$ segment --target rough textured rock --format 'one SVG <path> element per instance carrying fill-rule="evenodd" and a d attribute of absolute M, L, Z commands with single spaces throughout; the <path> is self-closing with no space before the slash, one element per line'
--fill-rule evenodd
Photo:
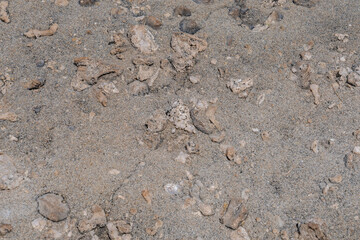
<path fill-rule="evenodd" d="M 186 17 L 191 16 L 191 10 L 188 8 L 184 6 L 179 6 L 175 8 L 174 11 L 174 15 L 177 16 L 184 16 Z"/>
<path fill-rule="evenodd" d="M 38 205 L 38 210 L 41 215 L 50 220 L 56 222 L 66 219 L 70 211 L 69 207 L 65 200 L 64 201 L 63 197 L 57 194 L 52 193 L 48 193 L 41 196 L 37 199 Z"/>
<path fill-rule="evenodd" d="M 196 21 L 191 19 L 183 19 L 179 24 L 179 29 L 183 32 L 191 34 L 195 34 L 197 32 L 201 29 L 198 25 Z"/>
<path fill-rule="evenodd" d="M 92 210 L 93 214 L 91 218 L 87 220 L 83 220 L 79 221 L 78 228 L 78 230 L 82 233 L 87 232 L 92 230 L 98 226 L 100 227 L 104 227 L 106 225 L 107 219 L 106 221 L 106 216 L 104 211 L 100 206 L 96 205 L 95 204 L 92 208 Z"/>
<path fill-rule="evenodd" d="M 207 44 L 206 40 L 197 37 L 186 33 L 173 33 L 171 41 L 171 46 L 175 53 L 172 59 L 172 63 L 176 70 L 180 72 L 184 72 L 192 68 L 195 64 L 195 58 L 199 52 L 205 51 Z"/>
<path fill-rule="evenodd" d="M 4 236 L 8 233 L 12 231 L 12 226 L 10 224 L 6 224 L 0 223 L 0 236 Z"/>
<path fill-rule="evenodd" d="M 59 26 L 55 23 L 56 24 L 52 24 L 48 30 L 42 30 L 34 29 L 30 29 L 28 32 L 24 33 L 25 36 L 29 38 L 38 38 L 44 36 L 51 36 L 55 34 Z"/>
<path fill-rule="evenodd" d="M 9 23 L 10 22 L 10 18 L 7 10 L 8 5 L 8 1 L 1 1 L 0 4 L 0 20 L 6 23 Z"/>
<path fill-rule="evenodd" d="M 158 46 L 155 41 L 154 37 L 150 31 L 143 25 L 136 25 L 130 28 L 130 38 L 133 45 L 137 48 L 144 54 L 150 54 L 155 52 L 158 48 Z"/>
<path fill-rule="evenodd" d="M 228 206 L 225 214 L 220 220 L 225 226 L 235 230 L 239 227 L 239 225 L 243 223 L 246 219 L 248 215 L 248 212 L 244 205 L 244 201 L 240 198 L 232 198 Z"/>
<path fill-rule="evenodd" d="M 247 232 L 243 227 L 239 227 L 236 231 L 232 231 L 230 234 L 230 240 L 250 240 L 250 238 Z"/>
<path fill-rule="evenodd" d="M 300 234 L 299 239 L 300 240 L 330 240 L 322 230 L 320 224 L 314 223 L 315 222 L 310 222 L 308 223 L 302 224 L 298 226 L 298 230 Z"/>
<path fill-rule="evenodd" d="M 182 101 L 180 100 L 173 103 L 172 108 L 169 114 L 169 119 L 175 126 L 177 128 L 193 133 L 195 132 L 195 128 L 192 122 L 190 115 L 190 111 L 188 107 L 184 105 Z"/>

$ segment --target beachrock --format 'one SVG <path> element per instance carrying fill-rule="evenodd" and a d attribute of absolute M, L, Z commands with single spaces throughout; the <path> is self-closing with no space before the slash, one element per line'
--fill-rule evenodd
<path fill-rule="evenodd" d="M 192 68 L 195 64 L 195 59 L 199 52 L 205 51 L 207 47 L 207 43 L 206 40 L 197 37 L 190 34 L 184 33 L 173 33 L 171 41 L 171 46 L 175 53 L 171 60 L 171 62 L 175 69 L 179 72 L 184 72 Z"/>
<path fill-rule="evenodd" d="M 198 25 L 195 20 L 189 19 L 183 19 L 179 24 L 179 29 L 183 32 L 190 34 L 195 34 L 197 32 L 201 29 Z"/>
<path fill-rule="evenodd" d="M 186 17 L 191 16 L 191 10 L 188 8 L 184 6 L 179 6 L 175 8 L 174 11 L 174 15 L 177 16 L 182 16 Z"/>
<path fill-rule="evenodd" d="M 183 104 L 182 100 L 178 100 L 172 104 L 172 108 L 170 112 L 169 113 L 169 120 L 174 124 L 176 128 L 184 130 L 191 133 L 195 133 L 195 128 L 192 122 L 189 108 Z"/>
<path fill-rule="evenodd" d="M 234 198 L 230 200 L 230 201 L 225 214 L 220 220 L 220 222 L 224 224 L 225 226 L 234 230 L 236 230 L 239 226 L 241 224 L 245 221 L 248 215 L 248 212 L 244 205 L 244 201 L 240 198 Z"/>
<path fill-rule="evenodd" d="M 90 58 L 84 57 L 79 58 L 75 58 L 74 63 L 77 67 L 77 72 L 75 78 L 72 79 L 71 85 L 75 91 L 82 91 L 98 83 L 99 79 L 105 75 L 112 73 L 119 73 L 119 69 L 118 66 L 108 65 Z"/>
<path fill-rule="evenodd" d="M 136 80 L 129 84 L 129 91 L 131 95 L 136 96 L 143 96 L 149 93 L 149 89 L 148 84 L 144 83 L 146 82 L 141 82 Z"/>
<path fill-rule="evenodd" d="M 82 233 L 88 232 L 94 229 L 98 226 L 100 227 L 104 227 L 105 226 L 107 222 L 105 213 L 103 209 L 98 205 L 94 205 L 92 208 L 92 210 L 93 214 L 91 218 L 87 220 L 84 219 L 84 220 L 79 221 L 78 228 L 78 230 Z"/>
<path fill-rule="evenodd" d="M 0 4 L 0 20 L 6 23 L 9 23 L 10 22 L 10 18 L 7 10 L 9 4 L 8 1 L 1 1 Z"/>
<path fill-rule="evenodd" d="M 313 222 L 307 222 L 309 223 L 299 224 L 298 227 L 298 231 L 300 235 L 299 238 L 299 240 L 329 240 L 329 239 L 325 233 L 323 232 L 322 227 L 321 225 Z"/>
<path fill-rule="evenodd" d="M 166 126 L 167 121 L 167 117 L 165 113 L 163 111 L 159 110 L 157 110 L 150 119 L 147 120 L 145 124 L 146 129 L 151 132 L 160 132 L 164 130 Z"/>
<path fill-rule="evenodd" d="M 41 215 L 46 218 L 52 221 L 57 222 L 61 221 L 67 218 L 70 211 L 69 207 L 67 203 L 63 198 L 63 197 L 57 194 L 52 193 L 48 193 L 41 196 L 37 199 L 38 205 L 38 210 Z"/>
<path fill-rule="evenodd" d="M 0 152 L 0 190 L 11 190 L 16 188 L 22 184 L 25 179 L 26 176 L 23 175 L 18 172 L 13 159 L 6 155 Z"/>
<path fill-rule="evenodd" d="M 144 54 L 151 54 L 155 52 L 158 48 L 158 46 L 155 42 L 154 36 L 152 34 L 144 25 L 135 25 L 130 28 L 130 39 L 133 45 L 137 48 Z"/>
<path fill-rule="evenodd" d="M 0 236 L 4 236 L 12 231 L 12 226 L 9 224 L 0 223 Z"/>
<path fill-rule="evenodd" d="M 243 227 L 239 227 L 236 231 L 232 231 L 230 234 L 230 240 L 250 240 L 250 238 L 247 232 Z"/>

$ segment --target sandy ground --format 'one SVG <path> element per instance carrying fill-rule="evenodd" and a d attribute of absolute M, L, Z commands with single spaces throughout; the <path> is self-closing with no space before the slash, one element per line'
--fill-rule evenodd
<path fill-rule="evenodd" d="M 241 239 L 360 239 L 360 166 L 359 161 L 360 147 L 360 65 L 359 58 L 360 24 L 360 7 L 358 1 L 318 0 L 279 1 L 189 0 L 101 0 L 96 2 L 71 0 L 8 0 L 8 6 L 0 11 L 0 153 L 0 239 Z M 41 33 L 29 29 L 46 30 L 57 23 L 56 31 Z M 177 16 L 173 10 L 182 5 L 181 14 L 190 16 Z M 174 42 L 178 35 L 188 40 Z M 79 81 L 83 89 L 74 87 Z M 134 30 L 134 26 L 141 30 L 139 34 Z"/>

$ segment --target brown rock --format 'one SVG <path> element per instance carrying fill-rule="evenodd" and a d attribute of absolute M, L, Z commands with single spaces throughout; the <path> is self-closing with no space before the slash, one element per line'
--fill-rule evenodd
<path fill-rule="evenodd" d="M 190 34 L 194 34 L 200 30 L 201 29 L 198 25 L 196 21 L 191 19 L 183 19 L 179 24 L 179 29 L 183 32 Z"/>
<path fill-rule="evenodd" d="M 236 230 L 239 226 L 241 224 L 245 221 L 248 215 L 248 212 L 244 205 L 243 200 L 240 198 L 232 198 L 226 210 L 225 214 L 220 220 L 221 223 L 225 224 L 225 226 L 234 230 Z"/>
<path fill-rule="evenodd" d="M 300 233 L 299 240 L 330 240 L 322 230 L 320 225 L 316 223 L 312 222 L 308 222 L 310 223 L 300 224 L 302 225 L 298 226 L 299 235 Z"/>
<path fill-rule="evenodd" d="M 146 189 L 141 192 L 141 193 L 143 197 L 150 206 L 152 201 L 151 199 L 151 195 L 150 192 Z"/>
<path fill-rule="evenodd" d="M 0 20 L 6 23 L 9 23 L 10 21 L 9 15 L 7 9 L 8 5 L 8 1 L 1 1 L 0 4 Z"/>
<path fill-rule="evenodd" d="M 55 0 L 55 5 L 65 7 L 63 6 L 67 6 L 69 3 L 69 1 L 67 0 Z"/>
<path fill-rule="evenodd" d="M 56 222 L 62 221 L 62 220 L 66 219 L 70 211 L 70 210 L 67 204 L 63 198 L 63 197 L 57 194 L 52 193 L 48 193 L 41 196 L 37 199 L 38 205 L 38 210 L 41 215 L 50 220 Z"/>
<path fill-rule="evenodd" d="M 11 112 L 6 112 L 4 113 L 0 113 L 0 121 L 3 120 L 14 122 L 16 122 L 18 120 L 18 116 L 15 113 Z"/>
<path fill-rule="evenodd" d="M 310 8 L 315 6 L 318 0 L 293 0 L 293 3 L 300 6 Z"/>
<path fill-rule="evenodd" d="M 5 224 L 1 223 L 0 226 L 0 236 L 4 236 L 8 233 L 12 231 L 12 226 L 9 224 Z"/>
<path fill-rule="evenodd" d="M 227 148 L 226 151 L 226 157 L 229 158 L 227 159 L 231 161 L 234 160 L 236 153 L 236 151 L 234 147 L 232 146 L 231 146 Z"/>
<path fill-rule="evenodd" d="M 58 28 L 58 24 L 54 23 L 56 24 L 52 24 L 48 30 L 42 30 L 34 29 L 30 29 L 28 32 L 24 33 L 25 36 L 29 38 L 38 38 L 42 36 L 51 36 L 55 34 Z"/>
<path fill-rule="evenodd" d="M 149 54 L 153 53 L 158 49 L 158 45 L 155 42 L 154 36 L 152 34 L 144 25 L 135 25 L 130 28 L 130 33 L 129 31 L 130 39 L 131 41 L 134 46 L 135 47 L 140 50 L 141 53 L 145 54 Z"/>
<path fill-rule="evenodd" d="M 95 3 L 99 0 L 79 0 L 79 5 L 85 7 L 89 7 L 95 5 Z"/>
<path fill-rule="evenodd" d="M 150 16 L 146 18 L 146 25 L 147 25 L 153 28 L 153 29 L 157 29 L 161 27 L 162 25 L 162 21 L 159 19 L 153 16 Z"/>
<path fill-rule="evenodd" d="M 36 79 L 32 79 L 34 80 L 30 80 L 27 84 L 26 82 L 26 88 L 29 90 L 39 89 L 41 87 L 45 84 L 45 80 L 41 81 Z"/>
<path fill-rule="evenodd" d="M 100 206 L 96 205 L 95 204 L 92 208 L 93 216 L 92 215 L 91 219 L 85 220 L 81 220 L 78 225 L 78 230 L 82 233 L 90 231 L 98 226 L 102 227 L 105 226 L 106 222 L 106 216 L 104 211 Z"/>

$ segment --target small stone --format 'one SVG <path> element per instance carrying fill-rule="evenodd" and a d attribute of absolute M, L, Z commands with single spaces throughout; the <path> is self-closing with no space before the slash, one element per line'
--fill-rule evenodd
<path fill-rule="evenodd" d="M 308 61 L 312 58 L 312 54 L 310 52 L 306 51 L 304 53 L 303 51 L 300 55 L 302 60 L 307 61 Z"/>
<path fill-rule="evenodd" d="M 164 187 L 165 191 L 170 194 L 173 195 L 179 194 L 180 192 L 180 186 L 176 184 L 170 183 L 168 185 L 167 183 Z"/>
<path fill-rule="evenodd" d="M 36 62 L 36 66 L 40 68 L 44 66 L 45 66 L 45 61 L 43 60 L 39 60 L 41 61 Z"/>
<path fill-rule="evenodd" d="M 179 29 L 183 32 L 191 34 L 195 34 L 197 32 L 201 29 L 198 25 L 195 20 L 187 19 L 183 19 L 179 24 Z"/>
<path fill-rule="evenodd" d="M 310 8 L 314 7 L 317 4 L 315 3 L 319 0 L 293 0 L 293 3 L 300 6 Z"/>
<path fill-rule="evenodd" d="M 253 80 L 249 78 L 248 78 L 244 80 L 240 79 L 236 79 L 232 78 L 227 84 L 227 87 L 231 89 L 231 91 L 237 94 L 238 94 L 253 86 Z"/>
<path fill-rule="evenodd" d="M 230 240 L 250 240 L 250 238 L 247 232 L 243 227 L 239 227 L 236 231 L 232 231 L 230 234 Z"/>
<path fill-rule="evenodd" d="M 226 149 L 226 153 L 225 153 L 227 158 L 231 161 L 234 160 L 236 152 L 235 148 L 232 146 L 231 146 Z"/>
<path fill-rule="evenodd" d="M 18 142 L 19 139 L 16 137 L 12 135 L 9 135 L 9 140 L 11 141 Z"/>
<path fill-rule="evenodd" d="M 137 81 L 133 81 L 133 82 L 129 84 L 129 90 L 131 95 L 136 96 L 143 96 L 149 93 L 149 88 L 147 84 L 143 82 Z"/>
<path fill-rule="evenodd" d="M 315 41 L 310 40 L 312 41 L 310 41 L 306 44 L 303 45 L 304 50 L 306 51 L 310 51 L 313 47 L 315 43 L 313 42 Z"/>
<path fill-rule="evenodd" d="M 349 41 L 349 35 L 347 34 L 342 34 L 336 33 L 335 35 L 339 41 L 341 41 L 345 43 Z"/>
<path fill-rule="evenodd" d="M 120 171 L 116 169 L 111 169 L 111 171 L 110 169 L 108 173 L 111 175 L 116 175 L 120 174 Z"/>
<path fill-rule="evenodd" d="M 150 192 L 146 189 L 141 192 L 141 193 L 143 197 L 150 206 L 152 201 L 151 199 L 151 195 Z"/>
<path fill-rule="evenodd" d="M 132 229 L 132 226 L 126 222 L 121 220 L 120 221 L 116 221 L 115 224 L 117 228 L 121 234 L 127 234 L 131 233 Z"/>
<path fill-rule="evenodd" d="M 220 219 L 221 223 L 225 224 L 225 226 L 234 230 L 236 230 L 239 226 L 241 224 L 245 221 L 248 215 L 248 212 L 244 205 L 243 200 L 240 198 L 234 198 L 233 200 L 232 198 L 227 208 L 225 215 Z"/>
<path fill-rule="evenodd" d="M 219 132 L 217 132 L 209 135 L 210 138 L 212 142 L 219 143 L 223 142 L 226 136 L 226 133 L 223 131 Z"/>
<path fill-rule="evenodd" d="M 192 123 L 192 119 L 190 115 L 190 111 L 188 107 L 184 105 L 182 101 L 180 100 L 173 103 L 172 108 L 169 114 L 169 118 L 170 122 L 174 123 L 174 124 L 176 128 L 184 130 L 188 132 L 193 133 L 195 132 L 195 127 Z"/>
<path fill-rule="evenodd" d="M 318 141 L 316 139 L 311 145 L 311 149 L 314 153 L 318 153 L 319 151 Z"/>
<path fill-rule="evenodd" d="M 67 0 L 55 0 L 55 5 L 63 7 L 68 5 L 69 3 L 69 1 Z"/>
<path fill-rule="evenodd" d="M 329 178 L 329 181 L 332 183 L 341 183 L 342 181 L 342 176 L 340 175 L 336 175 L 336 176 Z"/>
<path fill-rule="evenodd" d="M 144 54 L 151 54 L 155 52 L 158 48 L 158 46 L 155 42 L 154 36 L 152 34 L 144 25 L 136 25 L 130 28 L 130 38 L 133 45 L 137 48 Z"/>
<path fill-rule="evenodd" d="M 9 224 L 0 223 L 0 236 L 4 236 L 12 231 L 12 226 Z"/>
<path fill-rule="evenodd" d="M 215 214 L 211 205 L 205 204 L 202 202 L 200 202 L 198 206 L 200 211 L 202 214 L 202 215 L 206 216 L 210 216 Z"/>
<path fill-rule="evenodd" d="M 158 219 L 155 224 L 154 227 L 150 228 L 146 228 L 146 233 L 151 236 L 154 236 L 163 225 L 163 221 L 162 221 Z"/>
<path fill-rule="evenodd" d="M 194 84 L 196 84 L 200 82 L 200 76 L 198 75 L 191 75 L 189 78 L 190 82 Z"/>
<path fill-rule="evenodd" d="M 270 134 L 266 131 L 265 131 L 261 133 L 261 137 L 263 141 L 269 141 L 270 139 Z"/>
<path fill-rule="evenodd" d="M 217 60 L 213 58 L 212 58 L 210 62 L 212 65 L 216 65 L 217 64 Z"/>
<path fill-rule="evenodd" d="M 31 223 L 33 228 L 40 232 L 45 228 L 46 224 L 46 220 L 44 218 L 40 217 L 41 218 L 38 218 L 32 221 Z"/>
<path fill-rule="evenodd" d="M 313 222 L 309 222 L 309 223 L 302 224 L 298 226 L 298 230 L 300 234 L 300 240 L 329 240 L 329 239 L 326 234 L 322 231 L 321 226 L 318 224 Z"/>
<path fill-rule="evenodd" d="M 66 219 L 70 211 L 70 210 L 66 202 L 63 198 L 63 197 L 57 194 L 52 193 L 48 193 L 41 196 L 37 199 L 38 205 L 38 210 L 41 215 L 50 220 L 56 222 L 62 221 L 62 220 Z"/>
<path fill-rule="evenodd" d="M 83 7 L 89 7 L 95 5 L 95 3 L 99 0 L 79 0 L 79 5 Z"/>
<path fill-rule="evenodd" d="M 83 220 L 79 221 L 78 228 L 81 234 L 82 233 L 88 232 L 92 230 L 98 226 L 103 227 L 104 227 L 107 221 L 106 220 L 106 216 L 104 211 L 100 206 L 96 205 L 95 204 L 92 208 L 92 210 L 93 214 L 91 218 L 87 220 Z"/>
<path fill-rule="evenodd" d="M 154 29 L 157 29 L 161 27 L 162 25 L 162 21 L 159 19 L 153 16 L 150 16 L 146 18 L 146 24 Z"/>
<path fill-rule="evenodd" d="M 195 143 L 192 141 L 188 141 L 185 147 L 186 147 L 187 152 L 190 154 L 198 154 L 200 152 L 199 145 Z"/>
<path fill-rule="evenodd" d="M 314 97 L 314 103 L 315 105 L 319 105 L 320 103 L 320 99 L 319 86 L 315 84 L 311 84 L 310 87 L 310 89 Z"/>
<path fill-rule="evenodd" d="M 281 230 L 280 234 L 281 240 L 289 240 L 290 239 L 286 230 Z"/>
<path fill-rule="evenodd" d="M 47 80 L 41 80 L 33 79 L 26 83 L 26 88 L 29 90 L 33 90 L 38 89 L 43 86 L 44 86 L 44 85 L 46 81 Z"/>
<path fill-rule="evenodd" d="M 179 6 L 175 8 L 174 11 L 174 15 L 177 16 L 184 16 L 186 17 L 191 16 L 191 10 L 188 8 L 184 6 Z"/>
<path fill-rule="evenodd" d="M 153 132 L 160 132 L 164 130 L 166 126 L 167 120 L 167 116 L 161 110 L 157 110 L 152 117 L 146 121 L 145 126 L 148 131 Z"/>
<path fill-rule="evenodd" d="M 352 152 L 355 154 L 360 155 L 360 146 L 355 146 Z"/>
<path fill-rule="evenodd" d="M 0 4 L 0 20 L 6 23 L 9 23 L 10 22 L 10 18 L 8 12 L 8 10 L 7 9 L 9 4 L 8 1 L 1 1 Z"/>
<path fill-rule="evenodd" d="M 240 156 L 236 155 L 234 159 L 234 162 L 239 165 L 242 163 L 242 158 Z"/>
<path fill-rule="evenodd" d="M 18 116 L 15 113 L 11 112 L 7 112 L 5 113 L 0 113 L 0 121 L 2 120 L 6 120 L 12 122 L 16 122 L 18 120 Z"/>

